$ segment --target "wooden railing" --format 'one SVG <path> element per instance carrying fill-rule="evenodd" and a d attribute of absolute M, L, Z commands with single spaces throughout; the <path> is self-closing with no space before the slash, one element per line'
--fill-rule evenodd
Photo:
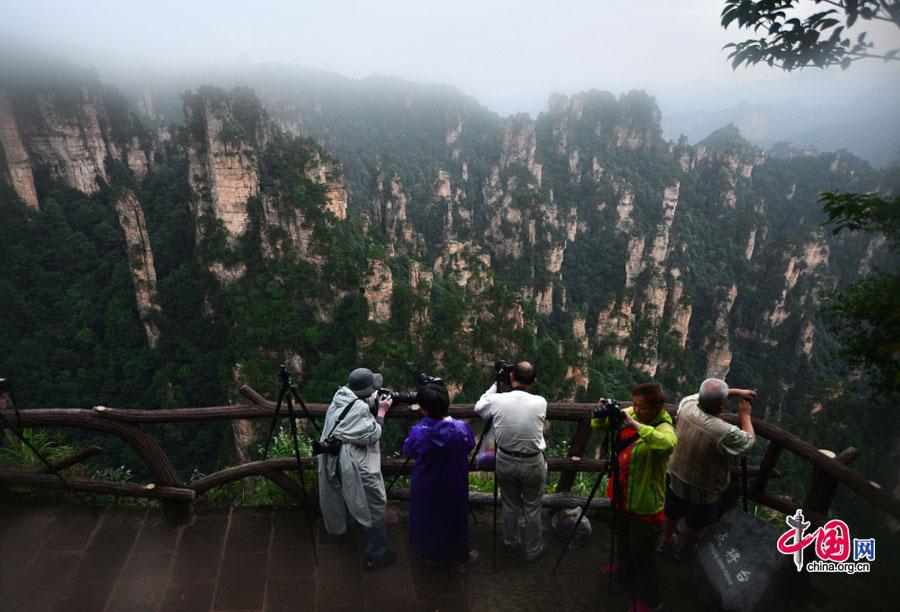
<path fill-rule="evenodd" d="M 20 411 L 20 426 L 30 428 L 81 428 L 114 435 L 128 444 L 145 464 L 152 481 L 146 485 L 75 477 L 66 477 L 69 487 L 82 492 L 161 499 L 168 521 L 180 524 L 190 519 L 192 500 L 213 488 L 252 476 L 261 476 L 271 481 L 295 500 L 302 500 L 302 492 L 297 481 L 286 474 L 297 470 L 296 459 L 280 457 L 240 464 L 204 476 L 188 484 L 182 482 L 172 462 L 155 439 L 144 429 L 144 425 L 248 419 L 272 419 L 276 404 L 245 386 L 240 391 L 251 403 L 211 407 L 157 410 L 121 409 L 98 406 L 91 409 L 32 409 Z M 813 475 L 804 508 L 813 519 L 821 519 L 827 512 L 839 482 L 900 521 L 900 501 L 845 465 L 860 453 L 851 448 L 832 459 L 809 444 L 772 424 L 753 418 L 756 434 L 770 441 L 761 465 L 749 468 L 753 478 L 747 497 L 778 511 L 792 513 L 797 507 L 787 500 L 770 495 L 766 490 L 769 478 L 778 474 L 774 466 L 784 448 L 813 466 Z M 550 403 L 548 407 L 548 420 L 578 422 L 565 459 L 548 459 L 548 470 L 561 472 L 555 495 L 545 496 L 544 505 L 550 507 L 575 507 L 585 500 L 570 493 L 577 472 L 605 472 L 607 460 L 583 458 L 591 433 L 589 414 L 593 404 L 573 403 Z M 64 484 L 46 469 L 36 470 L 0 468 L 0 484 L 61 488 Z M 101 447 L 91 446 L 57 462 L 55 468 L 63 470 L 103 451 Z M 406 465 L 399 459 L 384 458 L 381 469 L 387 475 L 412 472 L 412 462 Z M 393 407 L 388 416 L 395 419 L 418 419 L 422 414 L 404 405 Z M 472 405 L 453 404 L 449 413 L 456 418 L 477 418 Z M 308 404 L 313 418 L 323 418 L 327 409 L 326 404 Z M 472 493 L 469 501 L 478 504 L 494 503 L 491 495 Z M 388 494 L 395 499 L 408 499 L 408 490 L 392 489 Z M 315 458 L 302 458 L 303 469 L 312 469 L 316 464 Z M 591 506 L 597 508 L 609 506 L 602 494 Z M 726 420 L 736 423 L 736 415 L 725 415 Z M 10 420 L 18 418 L 7 410 Z"/>

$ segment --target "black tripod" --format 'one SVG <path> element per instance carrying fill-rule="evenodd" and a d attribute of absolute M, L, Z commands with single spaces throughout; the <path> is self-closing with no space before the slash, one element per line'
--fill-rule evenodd
<path fill-rule="evenodd" d="M 619 452 L 625 448 L 637 438 L 637 435 L 620 444 L 621 419 L 610 419 L 610 427 L 606 434 L 604 445 L 608 454 L 609 476 L 612 480 L 613 495 L 610 527 L 610 566 L 615 563 L 615 554 L 616 534 L 619 508 L 622 502 L 622 495 L 619 468 Z M 585 514 L 597 492 L 602 479 L 602 473 L 598 473 L 593 486 L 585 503 L 565 543 L 563 550 L 552 570 L 552 574 L 556 571 L 568 550 L 570 545 Z M 632 608 L 634 608 L 635 600 L 633 578 L 628 576 L 631 588 Z M 612 592 L 613 571 L 609 571 L 609 593 Z M 631 551 L 625 551 L 628 556 Z"/>
<path fill-rule="evenodd" d="M 76 495 L 81 502 L 97 517 L 98 515 L 96 510 L 86 499 L 81 493 L 74 488 L 50 462 L 31 442 L 25 435 L 21 427 L 21 416 L 19 410 L 11 384 L 7 378 L 0 378 L 0 394 L 8 393 L 16 416 L 17 423 L 13 423 L 7 416 L 3 410 L 0 410 L 0 431 L 4 427 L 8 428 L 44 465 L 47 470 L 58 478 L 66 490 Z"/>
<path fill-rule="evenodd" d="M 303 502 L 304 506 L 308 506 L 309 497 L 306 490 L 303 466 L 301 460 L 293 401 L 295 399 L 300 405 L 305 416 L 318 434 L 322 432 L 313 419 L 295 386 L 286 364 L 281 364 L 280 368 L 279 377 L 281 384 L 273 417 L 261 460 L 266 461 L 271 441 L 273 438 L 283 403 L 286 403 L 291 433 L 294 455 L 296 459 Z M 307 522 L 315 564 L 318 565 L 318 560 L 315 541 L 314 530 L 311 517 L 312 507 L 307 507 Z"/>
<path fill-rule="evenodd" d="M 493 474 L 493 493 L 492 516 L 492 573 L 496 572 L 496 546 L 497 524 L 497 508 L 498 486 L 496 475 L 496 458 L 495 458 Z M 471 456 L 469 463 L 470 469 L 477 466 L 477 457 L 486 435 L 491 428 L 493 421 L 493 417 L 489 417 L 485 422 L 482 431 Z M 476 516 L 470 504 L 469 510 L 474 523 L 478 523 Z"/>

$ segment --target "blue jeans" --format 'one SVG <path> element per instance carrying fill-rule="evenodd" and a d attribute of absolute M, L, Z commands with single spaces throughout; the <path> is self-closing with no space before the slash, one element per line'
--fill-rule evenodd
<path fill-rule="evenodd" d="M 381 558 L 385 554 L 387 546 L 387 542 L 386 523 L 380 524 L 369 528 L 365 528 L 365 561 L 374 561 Z M 353 527 L 356 522 L 346 508 L 347 528 L 346 533 L 350 533 Z"/>
<path fill-rule="evenodd" d="M 366 552 L 365 557 L 367 561 L 374 561 L 379 559 L 385 554 L 387 542 L 386 526 L 383 522 L 381 525 L 365 529 L 366 547 Z"/>

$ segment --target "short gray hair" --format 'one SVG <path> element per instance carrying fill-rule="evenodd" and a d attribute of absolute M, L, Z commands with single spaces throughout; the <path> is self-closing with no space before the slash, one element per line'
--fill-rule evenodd
<path fill-rule="evenodd" d="M 729 389 L 728 385 L 722 380 L 714 378 L 707 378 L 700 386 L 698 403 L 701 409 L 705 412 L 711 414 L 716 414 L 721 412 L 721 404 L 727 400 Z"/>

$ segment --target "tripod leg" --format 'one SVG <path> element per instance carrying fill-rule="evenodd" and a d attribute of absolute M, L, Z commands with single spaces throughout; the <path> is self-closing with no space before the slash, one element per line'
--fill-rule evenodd
<path fill-rule="evenodd" d="M 321 435 L 321 430 L 316 422 L 296 389 L 292 386 L 290 386 L 290 391 L 296 402 L 300 405 L 305 417 L 312 426 L 316 433 Z"/>
<path fill-rule="evenodd" d="M 618 519 L 617 512 L 614 507 L 611 518 L 610 527 L 610 569 L 608 577 L 608 593 L 612 594 L 613 576 L 614 572 L 612 568 L 614 567 L 616 555 L 615 553 L 616 537 L 616 531 L 618 527 L 617 523 Z"/>
<path fill-rule="evenodd" d="M 287 384 L 285 381 L 280 388 L 275 410 L 272 419 L 268 436 L 267 436 L 262 458 L 264 461 L 267 457 L 271 442 L 274 436 L 281 409 L 285 394 Z"/>
<path fill-rule="evenodd" d="M 598 473 L 588 498 L 579 515 L 566 541 L 562 552 L 553 568 L 551 573 L 555 572 L 568 550 L 570 545 L 583 518 L 592 501 L 595 496 L 601 482 L 602 473 Z"/>
<path fill-rule="evenodd" d="M 493 479 L 493 516 L 492 539 L 492 573 L 496 573 L 496 550 L 497 528 L 497 510 L 498 488 L 498 484 L 496 474 L 496 464 Z"/>
<path fill-rule="evenodd" d="M 287 401 L 287 405 L 294 452 L 297 463 L 301 489 L 303 497 L 303 502 L 306 507 L 305 511 L 307 518 L 307 522 L 310 539 L 315 565 L 318 566 L 318 561 L 312 517 L 313 509 L 309 503 L 309 496 L 306 490 L 303 466 L 301 461 L 297 433 L 294 411 L 290 395 L 288 395 Z"/>
<path fill-rule="evenodd" d="M 13 433 L 44 465 L 48 470 L 56 476 L 69 492 L 75 494 L 82 503 L 91 510 L 95 517 L 100 517 L 96 510 L 86 499 L 80 492 L 76 490 L 35 446 L 28 439 L 21 430 L 12 423 L 5 414 L 0 411 L 0 419 L 2 419 L 4 426 L 10 429 Z"/>
<path fill-rule="evenodd" d="M 469 463 L 470 466 L 474 466 L 476 463 L 476 459 L 485 437 L 486 433 L 491 429 L 492 423 L 493 418 L 491 417 L 484 423 L 483 429 L 475 447 L 471 456 Z"/>
<path fill-rule="evenodd" d="M 407 457 L 401 468 L 401 470 L 395 475 L 386 488 L 386 493 L 391 489 L 402 474 L 412 458 L 413 457 Z"/>

